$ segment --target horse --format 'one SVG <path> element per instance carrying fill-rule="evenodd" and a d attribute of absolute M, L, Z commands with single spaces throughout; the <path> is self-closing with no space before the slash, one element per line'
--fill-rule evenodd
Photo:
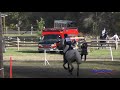
<path fill-rule="evenodd" d="M 100 40 L 106 40 L 108 36 L 106 32 L 105 34 L 100 36 Z M 100 41 L 101 47 L 107 42 L 105 41 Z"/>
<path fill-rule="evenodd" d="M 71 75 L 72 75 L 72 72 L 74 68 L 72 64 L 74 62 L 78 63 L 77 64 L 77 76 L 79 76 L 79 64 L 83 63 L 82 62 L 81 56 L 80 55 L 77 49 L 73 49 L 69 50 L 68 51 L 69 45 L 66 45 L 66 46 L 63 51 L 66 52 L 65 55 L 66 61 L 68 62 L 64 62 L 63 66 L 64 68 L 64 69 L 68 70 Z M 64 66 L 66 65 L 64 64 L 68 64 L 68 68 Z M 70 67 L 71 67 L 71 68 L 70 69 Z"/>

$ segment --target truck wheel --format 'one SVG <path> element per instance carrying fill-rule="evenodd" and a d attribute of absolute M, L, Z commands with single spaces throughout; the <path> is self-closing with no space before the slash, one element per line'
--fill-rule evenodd
<path fill-rule="evenodd" d="M 58 51 L 54 51 L 59 54 L 60 53 L 59 49 Z"/>

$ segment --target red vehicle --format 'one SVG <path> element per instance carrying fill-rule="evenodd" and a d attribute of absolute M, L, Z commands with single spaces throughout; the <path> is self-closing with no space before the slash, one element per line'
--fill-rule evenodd
<path fill-rule="evenodd" d="M 45 49 L 50 51 L 57 50 L 61 50 L 63 49 L 64 35 L 65 34 L 67 34 L 71 37 L 77 37 L 79 33 L 78 30 L 78 28 L 76 27 L 74 27 L 75 22 L 67 20 L 55 20 L 54 23 L 54 28 L 45 28 L 42 33 L 42 38 L 39 42 L 38 49 L 39 52 L 46 50 Z M 77 38 L 76 41 L 78 40 Z"/>

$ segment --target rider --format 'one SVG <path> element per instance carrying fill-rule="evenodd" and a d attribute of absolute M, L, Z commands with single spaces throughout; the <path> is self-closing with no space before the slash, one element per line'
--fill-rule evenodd
<path fill-rule="evenodd" d="M 102 35 L 103 37 L 106 33 L 105 27 L 103 31 L 102 29 Z"/>
<path fill-rule="evenodd" d="M 108 33 L 104 27 L 104 31 L 103 29 L 100 37 L 100 39 L 106 39 L 107 36 L 108 38 Z"/>
<path fill-rule="evenodd" d="M 72 50 L 73 48 L 72 42 L 70 38 L 67 34 L 64 34 L 64 39 L 65 37 L 64 44 L 64 48 L 63 53 L 64 63 L 68 62 L 67 61 L 65 58 L 65 54 L 68 50 Z M 68 46 L 69 46 L 69 47 L 68 48 Z"/>
<path fill-rule="evenodd" d="M 75 47 L 76 41 L 75 39 L 71 40 L 69 36 L 66 34 L 64 34 L 65 39 L 64 40 L 64 46 L 65 48 L 67 44 L 69 46 L 68 50 L 71 50 Z"/>

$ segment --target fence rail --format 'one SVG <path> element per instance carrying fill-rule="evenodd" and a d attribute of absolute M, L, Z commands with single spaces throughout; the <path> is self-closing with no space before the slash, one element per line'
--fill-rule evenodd
<path fill-rule="evenodd" d="M 111 47 L 109 46 L 114 47 L 115 47 L 116 51 L 118 48 L 118 46 L 120 42 L 120 40 L 101 40 L 97 38 L 96 40 L 91 40 L 92 45 L 91 43 L 90 47 L 101 47 L 100 43 L 101 44 L 105 44 L 107 46 L 101 46 L 104 47 Z M 105 41 L 105 43 L 101 43 L 100 41 Z M 95 46 L 92 44 L 97 44 Z"/>
<path fill-rule="evenodd" d="M 38 47 L 38 40 L 36 38 L 32 39 L 28 39 L 24 38 L 21 39 L 17 37 L 15 38 L 11 38 L 5 39 L 5 46 L 8 47 L 18 47 L 18 51 L 20 47 Z M 102 43 L 98 42 L 101 41 L 106 41 L 106 43 L 104 43 L 105 45 L 102 46 L 103 47 L 114 47 L 116 50 L 118 47 L 118 45 L 120 41 L 110 40 L 92 40 L 88 42 L 86 43 L 88 43 L 88 47 L 101 47 L 101 43 L 102 45 Z"/>

